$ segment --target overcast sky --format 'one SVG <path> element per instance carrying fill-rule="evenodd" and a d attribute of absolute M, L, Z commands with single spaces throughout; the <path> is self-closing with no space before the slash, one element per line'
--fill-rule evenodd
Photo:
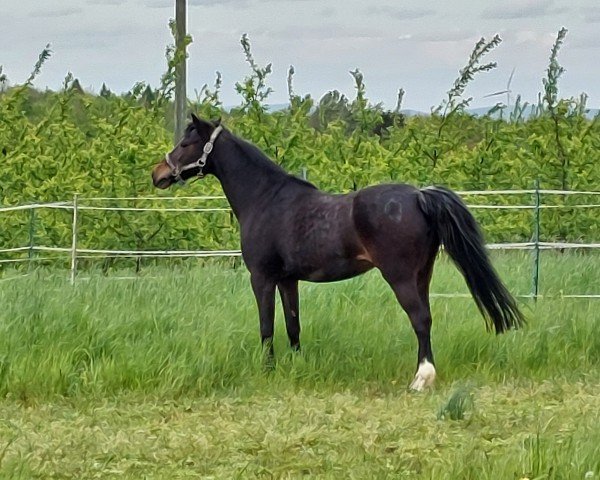
<path fill-rule="evenodd" d="M 559 29 L 564 26 L 570 30 L 558 60 L 566 68 L 560 91 L 563 96 L 577 95 L 584 91 L 590 95 L 590 106 L 600 106 L 600 5 L 597 0 L 493 0 L 424 1 L 420 0 L 381 0 L 374 2 L 357 0 L 189 0 L 188 28 L 194 40 L 190 49 L 188 87 L 190 96 L 205 83 L 213 83 L 216 70 L 221 71 L 224 82 L 222 96 L 225 105 L 238 104 L 233 85 L 248 73 L 239 41 L 243 33 L 249 34 L 256 60 L 261 64 L 273 63 L 271 104 L 285 102 L 287 98 L 286 75 L 290 63 L 295 66 L 295 91 L 319 98 L 328 90 L 337 89 L 353 97 L 353 81 L 348 71 L 358 68 L 363 72 L 369 98 L 394 108 L 398 87 L 406 90 L 404 107 L 427 111 L 441 101 L 479 38 L 499 34 L 504 41 L 488 59 L 498 61 L 498 69 L 476 79 L 468 91 L 476 106 L 494 104 L 493 100 L 481 98 L 486 94 L 504 89 L 512 69 L 516 68 L 511 90 L 529 100 L 536 100 L 546 68 L 551 46 Z M 171 39 L 167 21 L 174 16 L 174 0 L 0 0 L 0 64 L 12 82 L 23 82 L 45 44 L 52 43 L 53 56 L 36 82 L 37 87 L 57 88 L 70 70 L 85 88 L 97 92 L 104 81 L 115 92 L 127 91 L 139 80 L 156 85 L 165 68 L 164 49 Z"/>

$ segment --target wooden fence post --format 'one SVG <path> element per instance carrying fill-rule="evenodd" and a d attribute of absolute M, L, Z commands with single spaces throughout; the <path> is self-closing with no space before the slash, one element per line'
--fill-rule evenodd
<path fill-rule="evenodd" d="M 28 271 L 31 271 L 32 265 L 32 261 L 34 254 L 35 230 L 35 207 L 30 208 L 29 227 L 29 241 L 28 260 L 29 258 L 28 265 Z"/>
<path fill-rule="evenodd" d="M 72 285 L 74 285 L 77 271 L 77 233 L 78 211 L 78 194 L 74 194 L 73 201 L 72 233 L 71 259 L 70 280 Z"/>
<path fill-rule="evenodd" d="M 532 285 L 532 298 L 537 302 L 539 291 L 540 255 L 540 247 L 539 245 L 540 239 L 540 184 L 539 178 L 535 181 L 534 204 L 534 247 L 533 255 L 534 257 L 533 280 Z"/>

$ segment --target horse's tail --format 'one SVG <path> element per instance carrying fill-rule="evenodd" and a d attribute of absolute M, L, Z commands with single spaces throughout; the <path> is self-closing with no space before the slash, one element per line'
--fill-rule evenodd
<path fill-rule="evenodd" d="M 493 323 L 496 333 L 500 333 L 510 328 L 519 328 L 525 321 L 514 298 L 503 284 L 490 262 L 478 224 L 458 195 L 448 189 L 440 187 L 428 187 L 421 190 L 419 201 L 420 208 L 429 220 L 446 250 L 463 275 L 476 304 L 489 326 Z"/>

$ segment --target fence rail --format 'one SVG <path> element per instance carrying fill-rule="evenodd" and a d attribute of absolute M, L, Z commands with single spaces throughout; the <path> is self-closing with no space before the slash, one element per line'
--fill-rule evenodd
<path fill-rule="evenodd" d="M 72 212 L 72 242 L 70 246 L 57 246 L 37 245 L 33 244 L 33 234 L 30 232 L 30 245 L 0 248 L 0 255 L 20 254 L 27 253 L 27 258 L 0 258 L 0 265 L 42 261 L 54 259 L 53 257 L 35 257 L 33 252 L 59 253 L 70 259 L 70 278 L 74 284 L 77 274 L 77 260 L 111 257 L 130 258 L 143 258 L 234 257 L 242 255 L 240 249 L 226 250 L 133 250 L 78 248 L 78 226 L 80 216 L 87 211 L 111 211 L 181 213 L 185 212 L 206 213 L 231 212 L 230 207 L 210 206 L 205 207 L 109 206 L 101 205 L 106 202 L 118 203 L 123 202 L 146 202 L 159 203 L 184 201 L 203 202 L 211 202 L 215 200 L 225 200 L 225 196 L 217 195 L 210 196 L 132 197 L 82 197 L 75 195 L 72 201 L 60 201 L 0 207 L 0 214 L 17 211 L 31 211 L 30 231 L 32 228 L 34 211 L 41 209 L 58 209 Z M 533 240 L 529 242 L 487 244 L 489 250 L 532 250 L 534 263 L 531 294 L 521 296 L 535 299 L 543 297 L 539 293 L 540 252 L 544 250 L 561 249 L 600 249 L 600 243 L 545 242 L 540 240 L 540 211 L 547 209 L 587 209 L 600 208 L 600 204 L 579 203 L 574 205 L 554 204 L 542 204 L 540 196 L 571 196 L 575 195 L 590 196 L 600 195 L 600 191 L 569 191 L 540 189 L 537 181 L 534 189 L 457 191 L 462 197 L 485 196 L 531 195 L 533 200 L 531 204 L 516 205 L 488 204 L 467 204 L 472 209 L 521 210 L 533 210 Z M 565 298 L 600 298 L 600 295 L 592 294 L 561 295 Z M 462 294 L 446 294 L 442 296 L 460 296 Z"/>

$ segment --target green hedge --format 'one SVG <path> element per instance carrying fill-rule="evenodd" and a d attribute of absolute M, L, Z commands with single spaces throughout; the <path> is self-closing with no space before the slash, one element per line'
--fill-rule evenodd
<path fill-rule="evenodd" d="M 353 72 L 358 92 L 354 101 L 329 94 L 327 104 L 291 94 L 289 108 L 271 113 L 266 105 L 270 91 L 264 82 L 271 69 L 258 67 L 252 59 L 250 75 L 236 86 L 241 97 L 241 107 L 225 112 L 219 101 L 220 76 L 214 91 L 204 88 L 200 100 L 190 108 L 206 117 L 221 116 L 228 129 L 254 143 L 287 170 L 298 175 L 305 168 L 309 180 L 325 191 L 346 192 L 381 182 L 404 182 L 422 186 L 438 183 L 457 190 L 530 189 L 538 178 L 543 189 L 597 190 L 600 183 L 600 123 L 584 116 L 584 100 L 547 98 L 530 120 L 517 115 L 508 121 L 487 117 L 476 118 L 467 114 L 451 95 L 438 111 L 429 116 L 405 118 L 398 112 L 384 112 L 380 105 L 369 105 L 360 71 Z M 157 195 L 150 182 L 151 167 L 171 148 L 172 136 L 166 118 L 172 118 L 168 87 L 154 92 L 139 85 L 126 95 L 117 96 L 104 91 L 97 96 L 84 93 L 68 78 L 62 91 L 38 93 L 26 84 L 0 92 L 0 205 L 12 205 L 72 199 L 74 192 L 84 197 L 131 197 Z M 158 249 L 237 248 L 236 220 L 227 214 L 193 214 L 84 212 L 81 222 L 81 246 L 108 249 Z M 545 209 L 542 214 L 542 236 L 544 240 L 599 241 L 600 233 L 597 209 Z M 474 210 L 490 242 L 525 241 L 532 237 L 532 211 Z M 40 211 L 34 220 L 35 244 L 69 246 L 72 224 L 69 211 Z M 28 212 L 1 213 L 0 248 L 28 245 L 31 219 Z M 176 189 L 175 195 L 202 195 L 222 193 L 214 177 L 186 189 Z M 468 203 L 531 204 L 531 195 L 467 198 Z M 545 197 L 544 203 L 562 204 L 599 203 L 593 196 Z M 200 206 L 181 201 L 177 206 Z"/>

